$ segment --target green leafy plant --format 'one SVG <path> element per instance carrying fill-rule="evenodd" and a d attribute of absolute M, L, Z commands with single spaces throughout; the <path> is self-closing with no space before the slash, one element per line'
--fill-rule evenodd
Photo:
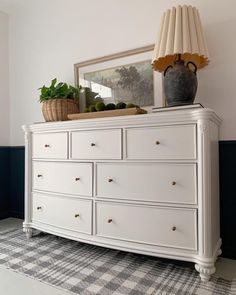
<path fill-rule="evenodd" d="M 39 90 L 41 90 L 40 98 L 40 102 L 43 102 L 52 99 L 70 99 L 79 100 L 80 95 L 80 91 L 82 88 L 81 86 L 77 87 L 75 87 L 64 82 L 61 82 L 57 83 L 57 79 L 56 78 L 51 81 L 51 85 L 48 87 L 44 85 L 43 87 L 39 88 Z"/>

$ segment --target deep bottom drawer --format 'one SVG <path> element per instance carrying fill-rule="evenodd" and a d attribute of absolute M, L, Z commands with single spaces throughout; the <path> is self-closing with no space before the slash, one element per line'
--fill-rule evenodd
<path fill-rule="evenodd" d="M 92 210 L 92 201 L 88 200 L 72 198 L 68 198 L 59 196 L 38 194 L 33 194 L 33 211 L 32 220 L 35 221 L 40 222 L 51 225 L 70 230 L 84 233 L 91 234 L 92 230 L 92 224 L 91 220 L 92 218 L 91 214 Z"/>
<path fill-rule="evenodd" d="M 118 203 L 100 202 L 96 202 L 96 233 L 98 236 L 143 243 L 187 249 L 192 250 L 197 250 L 197 232 L 196 217 L 197 211 L 194 209 L 174 208 L 132 205 Z"/>

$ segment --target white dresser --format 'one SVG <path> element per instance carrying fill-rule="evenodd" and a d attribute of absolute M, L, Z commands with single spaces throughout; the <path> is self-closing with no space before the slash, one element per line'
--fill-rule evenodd
<path fill-rule="evenodd" d="M 32 236 L 32 230 L 36 229 L 67 238 L 106 247 L 150 255 L 194 262 L 202 280 L 207 281 L 215 270 L 215 261 L 220 253 L 221 242 L 219 226 L 218 137 L 219 118 L 211 109 L 198 109 L 194 110 L 179 110 L 143 115 L 49 123 L 43 123 L 24 126 L 26 155 L 25 160 L 25 220 L 23 226 L 28 238 Z"/>

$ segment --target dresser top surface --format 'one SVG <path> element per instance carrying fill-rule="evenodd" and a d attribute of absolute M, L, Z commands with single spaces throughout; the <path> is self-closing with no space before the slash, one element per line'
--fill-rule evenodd
<path fill-rule="evenodd" d="M 71 120 L 67 121 L 48 122 L 36 123 L 29 125 L 23 125 L 22 127 L 25 132 L 38 132 L 63 130 L 84 129 L 110 128 L 133 127 L 141 125 L 168 124 L 181 124 L 196 123 L 200 120 L 208 120 L 213 122 L 218 125 L 220 125 L 221 121 L 220 117 L 212 110 L 208 108 L 203 108 L 191 110 L 187 109 L 183 110 L 173 110 L 161 112 L 151 113 L 139 115 L 123 116 L 111 117 L 92 119 Z"/>

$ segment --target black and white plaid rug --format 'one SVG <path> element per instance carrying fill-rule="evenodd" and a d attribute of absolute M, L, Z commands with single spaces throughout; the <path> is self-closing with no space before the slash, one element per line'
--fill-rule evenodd
<path fill-rule="evenodd" d="M 138 295 L 177 295 L 231 295 L 236 294 L 236 280 L 230 281 L 214 277 L 207 283 L 201 283 L 198 273 L 193 269 L 176 265 L 168 261 L 142 255 L 128 253 L 85 244 L 57 237 L 47 234 L 37 234 L 31 240 L 27 240 L 21 229 L 14 229 L 6 232 L 0 232 L 0 264 L 8 268 L 36 279 L 80 295 L 92 295 L 96 294 L 103 295 L 123 295 L 127 294 Z"/>

